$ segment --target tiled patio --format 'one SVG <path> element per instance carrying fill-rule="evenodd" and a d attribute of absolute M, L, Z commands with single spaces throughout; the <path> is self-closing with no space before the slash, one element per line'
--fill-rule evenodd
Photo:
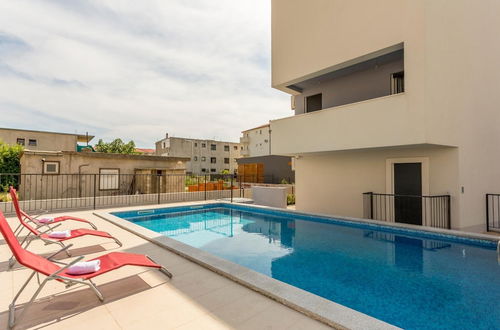
<path fill-rule="evenodd" d="M 101 303 L 87 287 L 75 286 L 67 291 L 62 283 L 50 282 L 44 289 L 34 305 L 18 322 L 15 329 L 35 328 L 52 329 L 231 329 L 327 329 L 327 326 L 249 289 L 113 225 L 93 215 L 91 211 L 70 212 L 73 215 L 91 220 L 96 224 L 99 230 L 109 231 L 125 244 L 119 249 L 116 244 L 105 239 L 85 237 L 73 240 L 72 252 L 74 256 L 85 254 L 87 259 L 112 251 L 121 251 L 147 254 L 170 270 L 174 276 L 171 280 L 158 271 L 137 267 L 125 267 L 116 271 L 97 277 L 95 281 L 105 296 L 105 302 Z M 7 266 L 7 261 L 11 254 L 4 240 L 0 238 L 0 329 L 7 328 L 8 306 L 14 295 L 29 275 L 31 271 L 17 265 L 10 271 Z M 56 245 L 45 246 L 40 242 L 35 242 L 29 247 L 33 252 L 48 253 L 58 250 Z M 24 303 L 30 298 L 38 285 L 34 279 L 19 299 L 19 303 Z M 82 223 L 68 222 L 57 229 L 87 227 Z M 16 219 L 9 218 L 10 225 L 17 225 Z"/>

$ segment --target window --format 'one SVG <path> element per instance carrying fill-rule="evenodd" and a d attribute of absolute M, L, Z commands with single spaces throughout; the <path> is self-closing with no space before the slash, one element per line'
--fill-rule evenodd
<path fill-rule="evenodd" d="M 211 157 L 210 160 L 211 163 L 214 164 L 216 163 L 216 157 Z"/>
<path fill-rule="evenodd" d="M 243 146 L 241 146 L 241 150 L 243 150 Z"/>
<path fill-rule="evenodd" d="M 194 147 L 198 147 L 198 143 L 195 142 L 194 145 Z"/>
<path fill-rule="evenodd" d="M 118 190 L 119 188 L 119 169 L 99 169 L 99 190 Z"/>
<path fill-rule="evenodd" d="M 318 94 L 314 95 L 306 97 L 306 112 L 312 112 L 317 111 L 322 109 L 322 94 Z"/>
<path fill-rule="evenodd" d="M 403 71 L 391 74 L 391 94 L 396 94 L 404 92 L 404 71 Z"/>
<path fill-rule="evenodd" d="M 37 140 L 35 139 L 29 139 L 28 145 L 31 146 L 37 146 Z"/>
<path fill-rule="evenodd" d="M 209 172 L 215 173 L 216 171 L 217 170 L 213 168 L 209 170 L 211 171 Z"/>
<path fill-rule="evenodd" d="M 268 139 L 265 139 L 264 142 L 267 143 L 268 143 Z"/>
<path fill-rule="evenodd" d="M 202 156 L 201 159 L 202 162 L 205 162 L 206 161 L 206 157 L 204 156 Z"/>
<path fill-rule="evenodd" d="M 211 150 L 216 150 L 216 144 L 211 144 Z"/>
<path fill-rule="evenodd" d="M 196 156 L 194 156 L 194 161 L 198 161 L 198 157 Z"/>
<path fill-rule="evenodd" d="M 234 150 L 238 150 L 238 146 L 234 146 Z"/>
<path fill-rule="evenodd" d="M 224 158 L 224 164 L 229 164 L 230 159 L 228 158 Z"/>
<path fill-rule="evenodd" d="M 206 148 L 206 143 L 202 143 L 201 146 L 202 148 Z"/>
<path fill-rule="evenodd" d="M 19 145 L 20 145 L 24 146 L 25 144 L 25 139 L 23 138 L 17 138 L 16 144 L 17 143 Z"/>
<path fill-rule="evenodd" d="M 261 135 L 262 134 L 262 130 L 261 129 L 259 134 Z"/>
<path fill-rule="evenodd" d="M 201 171 L 201 172 L 205 173 L 206 172 L 206 168 L 202 168 Z"/>
<path fill-rule="evenodd" d="M 58 161 L 44 161 L 43 164 L 43 174 L 59 174 L 60 162 Z"/>
<path fill-rule="evenodd" d="M 230 148 L 229 145 L 225 145 L 224 147 L 224 151 L 228 152 L 229 150 L 230 152 Z"/>

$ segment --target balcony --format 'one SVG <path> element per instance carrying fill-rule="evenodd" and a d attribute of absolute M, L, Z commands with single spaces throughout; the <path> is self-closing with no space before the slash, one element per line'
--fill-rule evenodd
<path fill-rule="evenodd" d="M 295 155 L 309 153 L 397 146 L 421 144 L 425 143 L 425 128 L 423 121 L 422 111 L 416 108 L 410 109 L 406 95 L 402 93 L 330 108 L 311 113 L 307 113 L 271 121 L 272 139 L 272 149 L 274 154 L 281 155 Z"/>
<path fill-rule="evenodd" d="M 244 149 L 240 151 L 240 155 L 244 157 L 250 156 L 248 155 L 250 154 L 248 149 Z"/>
<path fill-rule="evenodd" d="M 240 137 L 240 143 L 243 144 L 248 144 L 250 140 L 251 139 L 247 136 L 243 136 L 245 137 Z"/>

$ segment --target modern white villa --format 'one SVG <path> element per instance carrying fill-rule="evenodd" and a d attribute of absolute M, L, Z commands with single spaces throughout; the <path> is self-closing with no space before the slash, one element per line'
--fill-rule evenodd
<path fill-rule="evenodd" d="M 485 194 L 500 192 L 500 151 L 497 143 L 500 139 L 500 94 L 498 90 L 500 47 L 498 40 L 500 1 L 428 1 L 398 0 L 366 1 L 302 0 L 272 0 L 272 86 L 291 95 L 293 116 L 271 121 L 273 154 L 295 156 L 297 210 L 366 218 L 368 212 L 382 213 L 384 220 L 434 226 L 430 212 L 449 214 L 452 230 L 485 231 Z M 428 196 L 442 196 L 404 201 L 397 195 Z M 400 218 L 404 207 L 414 210 L 404 219 Z M 432 203 L 446 203 L 448 197 L 451 206 L 431 207 Z"/>

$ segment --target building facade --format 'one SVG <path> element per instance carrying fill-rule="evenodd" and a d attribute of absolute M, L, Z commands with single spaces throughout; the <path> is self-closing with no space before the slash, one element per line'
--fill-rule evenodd
<path fill-rule="evenodd" d="M 299 210 L 359 217 L 364 216 L 363 193 L 368 192 L 403 195 L 451 195 L 451 229 L 481 231 L 485 229 L 485 194 L 500 192 L 499 148 L 500 94 L 495 90 L 498 84 L 500 48 L 496 35 L 500 22 L 493 13 L 500 12 L 500 2 L 492 0 L 478 2 L 462 0 L 450 2 L 438 1 L 388 0 L 375 1 L 319 0 L 272 0 L 272 86 L 291 95 L 294 116 L 271 121 L 273 154 L 295 156 L 296 192 L 296 206 Z M 398 205 L 387 205 L 396 213 Z M 415 224 L 430 225 L 421 219 Z"/>
<path fill-rule="evenodd" d="M 248 130 L 242 131 L 242 137 L 240 137 L 241 148 L 241 157 L 256 157 L 260 156 L 271 155 L 271 140 L 270 124 L 259 126 Z"/>
<path fill-rule="evenodd" d="M 72 198 L 94 196 L 130 195 L 172 192 L 185 192 L 185 164 L 188 158 L 152 156 L 148 155 L 101 153 L 93 152 L 55 151 L 35 151 L 25 150 L 20 160 L 22 177 L 18 189 L 22 194 L 23 200 L 62 198 Z"/>
<path fill-rule="evenodd" d="M 273 155 L 271 148 L 271 134 L 270 125 L 267 124 L 243 131 L 240 138 L 242 158 L 237 159 L 238 167 L 238 173 L 242 181 L 247 182 L 270 183 L 294 182 L 295 178 L 293 170 L 291 157 L 285 156 Z"/>
<path fill-rule="evenodd" d="M 19 129 L 4 128 L 0 128 L 0 140 L 10 145 L 20 144 L 27 150 L 48 151 L 77 151 L 77 146 L 78 142 L 86 145 L 89 142 L 94 138 L 94 136 L 88 135 L 65 133 L 40 131 Z"/>
<path fill-rule="evenodd" d="M 233 174 L 237 169 L 236 159 L 240 157 L 241 145 L 239 143 L 211 140 L 194 139 L 175 137 L 169 137 L 167 133 L 165 138 L 156 142 L 156 155 L 160 156 L 177 157 L 183 157 L 191 159 L 186 164 L 186 172 L 192 174 L 219 174 L 226 171 Z"/>

